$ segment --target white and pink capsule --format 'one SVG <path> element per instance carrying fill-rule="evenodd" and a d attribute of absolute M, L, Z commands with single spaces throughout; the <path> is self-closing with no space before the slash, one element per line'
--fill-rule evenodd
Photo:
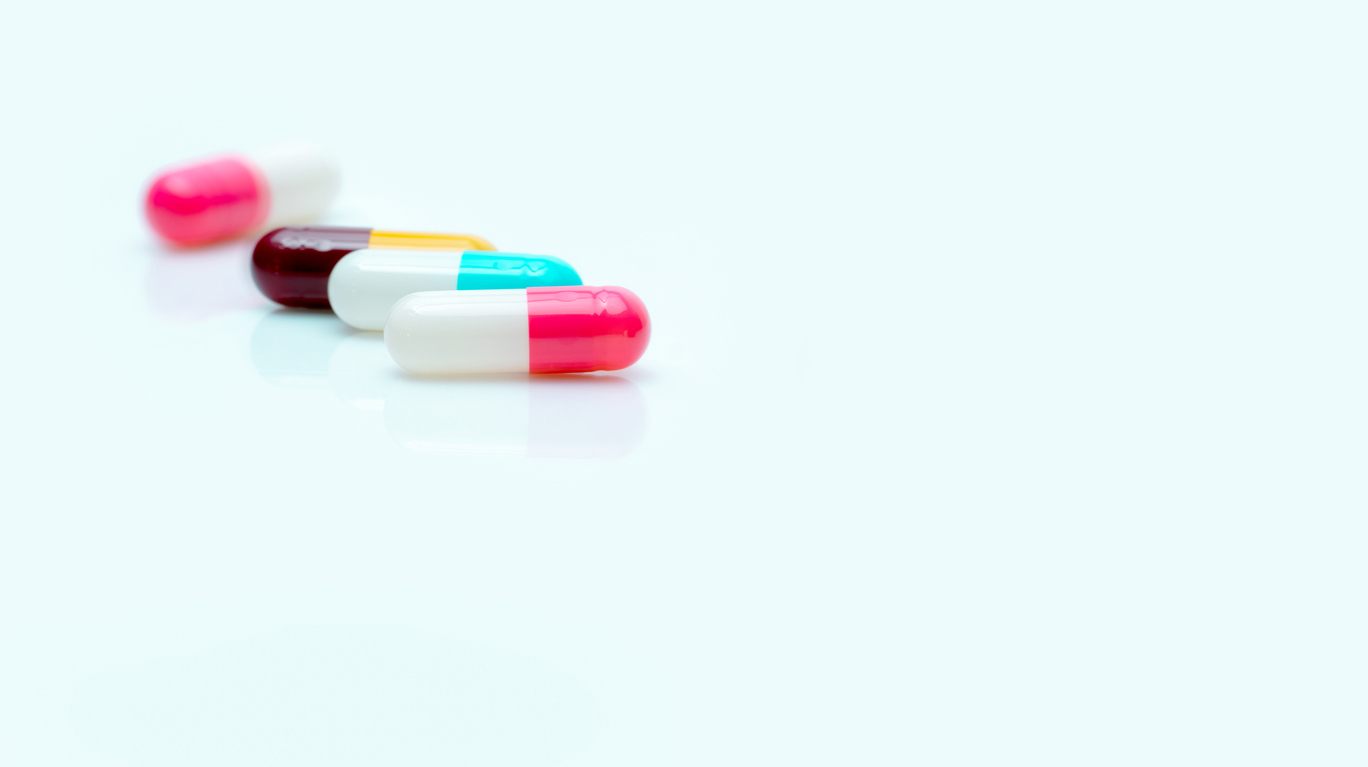
<path fill-rule="evenodd" d="M 498 290 L 435 291 L 414 293 L 397 302 L 390 312 L 384 328 L 385 343 L 393 360 L 407 371 L 422 375 L 457 375 L 499 373 L 553 374 L 616 370 L 630 366 L 642 356 L 650 339 L 650 319 L 644 304 L 632 291 L 618 287 L 572 286 Z"/>
<path fill-rule="evenodd" d="M 252 152 L 214 157 L 186 163 L 163 171 L 149 185 L 144 208 L 150 226 L 162 237 L 177 244 L 192 245 L 238 236 L 261 228 L 306 222 L 322 214 L 336 197 L 342 181 L 338 164 L 323 148 L 308 142 L 294 142 Z"/>

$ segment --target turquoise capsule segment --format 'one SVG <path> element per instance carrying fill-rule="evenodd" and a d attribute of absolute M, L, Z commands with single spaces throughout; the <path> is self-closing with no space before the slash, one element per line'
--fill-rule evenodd
<path fill-rule="evenodd" d="M 462 254 L 456 290 L 471 290 L 513 289 L 550 286 L 578 286 L 583 284 L 576 270 L 563 260 L 551 256 L 533 255 L 488 251 L 467 251 Z"/>

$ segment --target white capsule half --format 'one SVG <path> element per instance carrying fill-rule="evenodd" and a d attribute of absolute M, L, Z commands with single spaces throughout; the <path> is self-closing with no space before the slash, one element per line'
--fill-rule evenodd
<path fill-rule="evenodd" d="M 379 331 L 384 329 L 387 317 L 397 301 L 410 294 L 425 291 L 456 290 L 464 251 L 361 249 L 349 253 L 338 262 L 329 276 L 328 299 L 333 310 L 342 321 L 358 329 Z"/>
<path fill-rule="evenodd" d="M 529 314 L 526 288 L 503 290 L 447 291 L 416 293 L 405 297 L 395 304 L 384 327 L 386 345 L 393 360 L 410 372 L 427 375 L 439 374 L 528 373 L 530 368 Z"/>
<path fill-rule="evenodd" d="M 274 146 L 266 149 L 245 153 L 246 158 L 252 162 L 269 183 L 270 212 L 263 226 L 273 227 L 289 223 L 301 223 L 312 219 L 324 212 L 336 197 L 341 188 L 341 171 L 337 160 L 323 148 L 311 142 L 300 141 Z"/>

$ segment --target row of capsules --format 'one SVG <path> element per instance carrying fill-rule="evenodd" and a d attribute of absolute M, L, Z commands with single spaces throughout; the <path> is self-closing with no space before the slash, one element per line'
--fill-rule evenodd
<path fill-rule="evenodd" d="M 318 146 L 300 141 L 253 153 L 211 158 L 168 169 L 153 180 L 146 198 L 147 220 L 162 237 L 180 245 L 198 245 L 276 226 L 258 241 L 252 259 L 252 277 L 265 296 L 284 306 L 330 309 L 345 323 L 361 330 L 382 331 L 391 359 L 411 373 L 436 376 L 493 373 L 553 374 L 619 370 L 635 363 L 645 351 L 650 335 L 650 318 L 642 301 L 626 288 L 585 286 L 573 266 L 556 257 L 500 252 L 476 235 L 411 233 L 350 227 L 292 225 L 321 216 L 336 196 L 341 184 L 338 164 Z"/>

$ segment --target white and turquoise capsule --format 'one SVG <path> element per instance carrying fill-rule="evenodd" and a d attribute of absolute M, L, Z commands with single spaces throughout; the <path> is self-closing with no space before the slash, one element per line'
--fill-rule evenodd
<path fill-rule="evenodd" d="M 573 267 L 556 257 L 489 251 L 451 251 L 384 249 L 360 249 L 350 253 L 337 263 L 328 279 L 328 298 L 334 313 L 347 324 L 362 330 L 383 330 L 388 313 L 398 301 L 409 294 L 427 291 L 516 289 L 532 287 L 582 285 L 582 280 Z"/>

